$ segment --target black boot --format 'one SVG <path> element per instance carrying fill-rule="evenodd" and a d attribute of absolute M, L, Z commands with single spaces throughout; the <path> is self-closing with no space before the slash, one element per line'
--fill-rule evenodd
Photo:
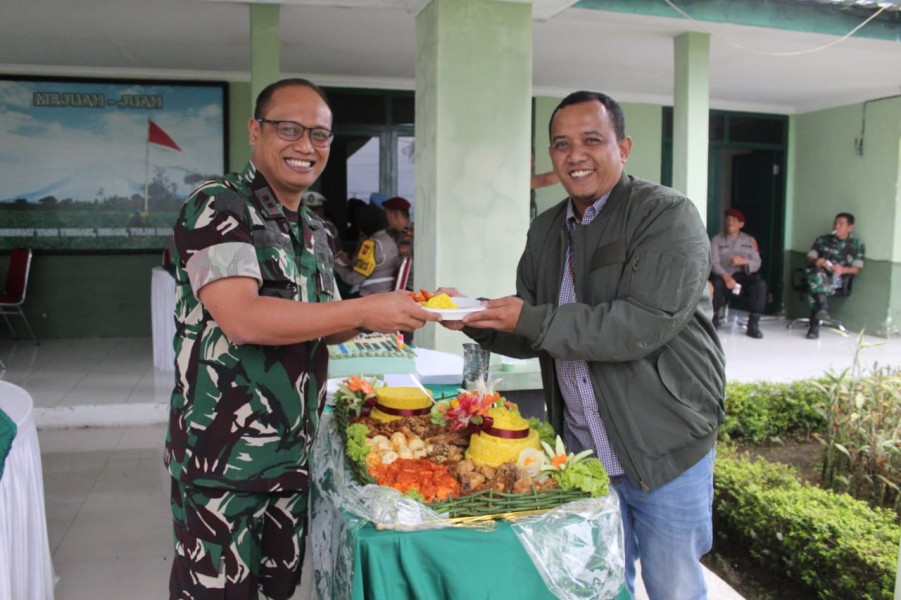
<path fill-rule="evenodd" d="M 713 324 L 714 328 L 718 330 L 722 325 L 725 310 L 724 306 L 719 308 L 714 310 Z"/>
<path fill-rule="evenodd" d="M 808 331 L 806 335 L 807 339 L 819 339 L 819 334 L 820 322 L 816 315 L 817 315 L 817 311 L 813 311 L 810 316 L 810 323 Z"/>
<path fill-rule="evenodd" d="M 827 308 L 827 298 L 826 294 L 820 293 L 813 296 L 816 304 L 815 313 L 817 320 L 826 320 L 830 318 Z"/>
<path fill-rule="evenodd" d="M 749 317 L 746 335 L 753 338 L 758 339 L 764 338 L 759 326 L 760 314 L 756 314 L 752 313 Z"/>

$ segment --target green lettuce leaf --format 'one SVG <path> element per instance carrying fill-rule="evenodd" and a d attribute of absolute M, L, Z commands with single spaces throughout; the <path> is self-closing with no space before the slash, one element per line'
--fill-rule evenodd
<path fill-rule="evenodd" d="M 346 428 L 347 445 L 346 450 L 347 457 L 353 462 L 365 466 L 367 457 L 370 451 L 370 447 L 365 442 L 370 431 L 366 425 L 359 423 L 355 423 Z"/>
<path fill-rule="evenodd" d="M 563 491 L 577 489 L 587 493 L 594 497 L 605 496 L 608 492 L 609 477 L 598 459 L 594 458 L 589 458 L 568 466 L 564 470 L 552 473 Z"/>

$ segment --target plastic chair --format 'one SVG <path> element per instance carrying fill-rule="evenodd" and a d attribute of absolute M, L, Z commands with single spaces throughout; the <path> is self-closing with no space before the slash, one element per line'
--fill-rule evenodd
<path fill-rule="evenodd" d="M 395 277 L 395 281 L 393 289 L 396 291 L 406 289 L 412 266 L 412 259 L 408 256 L 401 258 Z"/>
<path fill-rule="evenodd" d="M 801 267 L 793 270 L 792 275 L 792 289 L 799 293 L 799 297 L 806 300 L 809 287 L 807 281 L 807 267 Z M 843 276 L 843 283 L 842 287 L 835 289 L 834 297 L 846 297 L 852 295 L 854 275 Z M 820 319 L 820 325 L 832 328 L 846 335 L 848 330 L 840 320 L 834 319 Z M 808 317 L 793 319 L 786 327 L 790 329 L 799 324 L 809 326 L 810 320 Z"/>
<path fill-rule="evenodd" d="M 9 263 L 4 291 L 0 296 L 0 312 L 13 334 L 14 339 L 18 339 L 16 332 L 9 319 L 9 315 L 17 315 L 22 319 L 29 333 L 35 344 L 39 343 L 22 308 L 25 301 L 33 251 L 29 248 L 17 248 L 12 251 Z"/>

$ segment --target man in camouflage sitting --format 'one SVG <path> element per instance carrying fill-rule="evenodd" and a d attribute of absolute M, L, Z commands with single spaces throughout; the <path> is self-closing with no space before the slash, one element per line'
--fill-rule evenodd
<path fill-rule="evenodd" d="M 807 301 L 810 312 L 810 323 L 806 338 L 816 340 L 819 336 L 820 322 L 829 318 L 827 299 L 841 290 L 845 290 L 849 284 L 849 278 L 858 274 L 864 266 L 865 245 L 853 234 L 855 218 L 851 213 L 843 212 L 835 215 L 833 232 L 818 237 L 807 255 L 808 264 L 807 279 L 809 291 Z"/>
<path fill-rule="evenodd" d="M 347 341 L 361 328 L 381 332 L 415 329 L 436 318 L 401 291 L 340 302 L 332 269 L 335 241 L 321 219 L 300 202 L 302 194 L 316 181 L 326 165 L 332 139 L 332 114 L 324 93 L 308 80 L 290 79 L 274 83 L 261 91 L 248 126 L 253 158 L 243 171 L 202 183 L 187 199 L 175 225 L 176 325 L 176 383 L 171 397 L 170 418 L 164 459 L 172 478 L 171 499 L 174 524 L 175 552 L 169 584 L 171 598 L 290 598 L 301 577 L 309 486 L 308 456 L 325 400 L 328 354 L 326 344 Z"/>

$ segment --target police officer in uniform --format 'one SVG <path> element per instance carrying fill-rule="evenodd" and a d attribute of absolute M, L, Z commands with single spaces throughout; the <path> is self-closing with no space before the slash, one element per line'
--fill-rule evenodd
<path fill-rule="evenodd" d="M 760 275 L 761 260 L 757 242 L 752 236 L 741 231 L 746 221 L 742 212 L 734 207 L 725 211 L 725 232 L 714 236 L 711 241 L 712 264 L 711 281 L 714 287 L 714 325 L 719 329 L 729 294 L 739 294 L 748 298 L 750 302 L 750 314 L 746 333 L 750 338 L 761 339 L 763 335 L 759 327 L 759 319 L 765 307 L 767 296 L 767 284 Z"/>
<path fill-rule="evenodd" d="M 852 213 L 843 212 L 835 215 L 833 232 L 818 237 L 807 255 L 808 262 L 807 281 L 809 290 L 807 303 L 811 312 L 809 329 L 806 336 L 809 339 L 818 339 L 821 320 L 829 319 L 827 298 L 848 286 L 849 277 L 859 274 L 864 265 L 865 245 L 853 234 L 855 218 Z"/>
<path fill-rule="evenodd" d="M 385 201 L 382 205 L 388 221 L 388 233 L 395 241 L 401 256 L 412 256 L 413 248 L 413 225 L 410 219 L 410 211 L 411 205 L 409 201 L 402 197 L 396 196 Z"/>

